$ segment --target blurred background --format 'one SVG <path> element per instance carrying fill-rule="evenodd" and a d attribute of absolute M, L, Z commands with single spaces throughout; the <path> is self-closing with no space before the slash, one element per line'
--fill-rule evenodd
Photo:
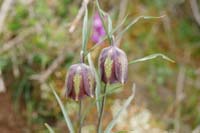
<path fill-rule="evenodd" d="M 127 110 L 123 112 L 114 130 L 115 131 L 134 129 L 134 132 L 143 133 L 149 132 L 154 133 L 172 132 L 179 133 L 200 133 L 200 0 L 194 0 L 101 0 L 100 4 L 102 8 L 112 16 L 114 26 L 118 25 L 127 14 L 127 19 L 123 27 L 129 24 L 131 20 L 141 15 L 152 16 L 159 16 L 164 14 L 166 15 L 163 19 L 141 20 L 130 28 L 120 41 L 120 46 L 127 54 L 129 60 L 137 59 L 155 53 L 163 53 L 172 59 L 177 63 L 171 63 L 159 58 L 153 60 L 135 64 L 129 66 L 129 80 L 126 86 L 108 97 L 106 105 L 106 110 L 104 122 L 104 127 L 112 118 L 118 109 L 122 106 L 125 99 L 130 95 L 132 83 L 136 83 L 136 96 Z M 70 65 L 79 61 L 79 55 L 81 43 L 82 18 L 83 14 L 82 1 L 78 0 L 0 0 L 0 105 L 0 129 L 1 133 L 42 133 L 48 132 L 44 125 L 45 122 L 52 126 L 56 132 L 68 132 L 60 109 L 54 96 L 47 86 L 47 82 L 54 84 L 56 90 L 64 103 L 73 122 L 77 122 L 77 113 L 78 107 L 77 103 L 64 97 L 64 88 L 65 76 Z M 90 133 L 95 132 L 95 125 L 97 121 L 95 105 L 90 113 L 86 117 L 83 129 L 85 133 Z M 88 5 L 90 21 L 91 22 L 94 9 L 94 1 L 90 0 Z M 91 99 L 85 98 L 85 106 L 89 105 Z M 93 46 L 94 44 L 90 38 L 89 45 Z M 95 55 L 93 60 L 97 60 L 97 55 Z"/>

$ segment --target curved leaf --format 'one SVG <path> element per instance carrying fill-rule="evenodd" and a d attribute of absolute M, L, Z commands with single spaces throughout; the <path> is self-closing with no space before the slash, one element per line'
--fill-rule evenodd
<path fill-rule="evenodd" d="M 69 129 L 70 133 L 74 133 L 74 129 L 73 128 L 72 123 L 68 115 L 62 102 L 54 89 L 50 84 L 50 87 L 54 95 L 55 96 L 58 103 L 61 109 L 66 123 Z"/>
<path fill-rule="evenodd" d="M 128 64 L 132 64 L 145 61 L 153 59 L 159 57 L 161 57 L 166 60 L 174 63 L 175 61 L 171 59 L 163 54 L 159 53 L 155 54 L 154 54 L 138 59 L 128 62 L 130 63 Z"/>
<path fill-rule="evenodd" d="M 136 23 L 141 19 L 156 19 L 164 17 L 166 15 L 161 15 L 163 16 L 157 16 L 159 17 L 153 16 L 138 16 L 137 18 L 130 22 L 130 24 L 123 29 L 119 34 L 117 37 L 118 38 L 122 36 L 123 36 L 123 35 L 130 27 Z"/>
<path fill-rule="evenodd" d="M 112 128 L 114 127 L 117 122 L 118 119 L 121 113 L 128 107 L 135 96 L 135 84 L 133 84 L 132 92 L 131 96 L 127 97 L 129 98 L 127 99 L 122 107 L 117 113 L 114 117 L 113 119 L 108 125 L 105 131 L 105 133 L 111 133 Z"/>
<path fill-rule="evenodd" d="M 45 125 L 49 132 L 50 133 L 55 133 L 53 129 L 48 125 L 48 123 L 43 124 Z"/>

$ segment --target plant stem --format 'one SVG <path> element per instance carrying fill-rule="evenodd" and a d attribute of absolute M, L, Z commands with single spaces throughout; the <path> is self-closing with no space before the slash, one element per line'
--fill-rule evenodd
<path fill-rule="evenodd" d="M 82 105 L 82 100 L 80 100 L 79 103 L 79 110 L 78 114 L 79 118 L 79 131 L 77 132 L 81 133 L 82 132 L 81 128 L 82 130 L 82 123 L 81 119 Z"/>
<path fill-rule="evenodd" d="M 97 7 L 100 18 L 102 23 L 107 36 L 110 44 L 112 43 L 110 33 L 109 34 L 108 29 L 104 20 L 104 17 L 101 11 L 100 4 L 99 6 L 99 2 L 100 1 L 96 0 Z M 104 15 L 105 15 L 105 14 L 104 13 Z"/>
<path fill-rule="evenodd" d="M 102 120 L 104 112 L 104 107 L 106 99 L 106 95 L 104 95 L 102 99 L 101 107 L 100 112 L 100 114 L 98 120 L 97 129 L 97 133 L 101 133 Z M 103 94 L 107 93 L 106 92 L 107 85 L 106 83 L 104 87 Z"/>

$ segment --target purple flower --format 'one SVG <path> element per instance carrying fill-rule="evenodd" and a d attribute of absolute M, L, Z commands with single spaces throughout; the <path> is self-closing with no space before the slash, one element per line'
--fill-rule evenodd
<path fill-rule="evenodd" d="M 105 36 L 106 33 L 105 32 L 101 19 L 98 13 L 96 12 L 93 19 L 93 31 L 92 38 L 93 42 L 98 43 L 103 36 Z"/>
<path fill-rule="evenodd" d="M 67 75 L 66 82 L 66 96 L 71 98 L 77 101 L 81 99 L 85 96 L 88 96 L 93 97 L 95 86 L 95 79 L 91 69 L 89 66 L 83 63 L 79 63 L 81 64 L 75 64 L 70 67 Z"/>
<path fill-rule="evenodd" d="M 128 73 L 128 62 L 127 57 L 124 51 L 115 46 L 110 46 L 108 47 L 103 49 L 100 55 L 99 60 L 99 65 L 101 80 L 105 83 L 116 83 L 118 82 L 123 84 L 127 81 Z"/>

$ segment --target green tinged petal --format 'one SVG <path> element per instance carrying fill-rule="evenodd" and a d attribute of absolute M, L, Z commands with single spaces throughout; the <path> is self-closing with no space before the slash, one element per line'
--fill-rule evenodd
<path fill-rule="evenodd" d="M 78 98 L 80 90 L 80 86 L 82 78 L 80 74 L 78 73 L 76 74 L 75 75 L 73 79 L 74 85 L 74 86 L 76 97 L 75 99 L 78 100 Z"/>
<path fill-rule="evenodd" d="M 113 61 L 114 60 L 111 60 L 110 56 L 108 56 L 105 61 L 104 65 L 106 77 L 108 80 L 111 76 L 112 69 Z"/>

